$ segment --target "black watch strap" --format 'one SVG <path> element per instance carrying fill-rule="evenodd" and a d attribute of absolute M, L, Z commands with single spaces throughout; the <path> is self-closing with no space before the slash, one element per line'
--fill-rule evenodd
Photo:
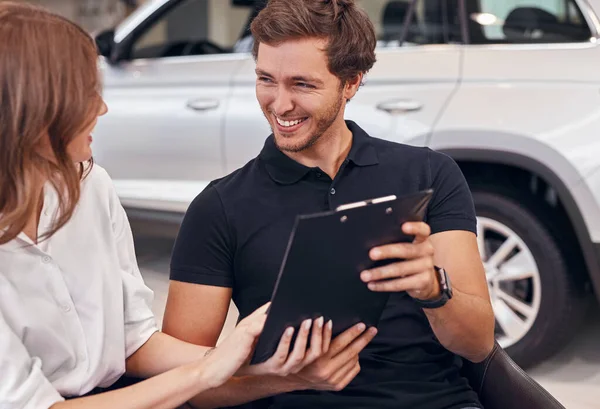
<path fill-rule="evenodd" d="M 434 267 L 437 274 L 438 281 L 440 285 L 440 295 L 438 298 L 431 300 L 425 300 L 413 299 L 416 304 L 421 308 L 428 309 L 434 309 L 443 307 L 452 297 L 452 289 L 450 280 L 446 271 L 442 268 L 436 266 Z"/>

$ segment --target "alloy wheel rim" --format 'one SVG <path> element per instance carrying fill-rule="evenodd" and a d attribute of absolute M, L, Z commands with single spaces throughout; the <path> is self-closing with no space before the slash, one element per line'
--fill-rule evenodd
<path fill-rule="evenodd" d="M 524 241 L 509 227 L 495 220 L 484 217 L 478 217 L 478 247 L 485 268 L 487 281 L 496 321 L 496 338 L 501 347 L 506 348 L 517 343 L 530 331 L 539 313 L 542 293 L 539 269 L 531 251 Z"/>

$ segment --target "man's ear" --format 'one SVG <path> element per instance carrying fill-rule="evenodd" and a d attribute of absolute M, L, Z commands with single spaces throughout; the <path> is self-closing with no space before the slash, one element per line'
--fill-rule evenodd
<path fill-rule="evenodd" d="M 364 77 L 363 73 L 360 73 L 354 78 L 346 82 L 344 89 L 344 96 L 346 100 L 351 100 L 356 94 L 358 90 L 362 83 Z"/>

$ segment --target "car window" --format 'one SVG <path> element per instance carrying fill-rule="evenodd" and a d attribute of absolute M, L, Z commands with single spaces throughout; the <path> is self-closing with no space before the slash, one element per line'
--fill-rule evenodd
<path fill-rule="evenodd" d="M 379 47 L 386 47 L 418 45 L 460 43 L 462 39 L 458 9 L 459 0 L 401 0 L 397 1 L 385 0 L 357 0 L 361 7 L 367 12 L 374 24 L 377 34 Z M 413 2 L 415 3 L 410 16 L 405 38 L 401 38 L 405 30 L 405 25 Z"/>
<path fill-rule="evenodd" d="M 177 57 L 182 56 L 230 53 L 238 51 L 235 46 L 246 27 L 252 11 L 250 7 L 233 7 L 229 1 L 221 0 L 184 0 L 162 16 L 140 35 L 133 44 L 130 55 L 131 59 Z"/>
<path fill-rule="evenodd" d="M 574 0 L 480 0 L 468 3 L 477 6 L 472 10 L 468 10 L 470 42 L 475 44 L 514 43 L 557 43 L 589 41 L 591 37 L 591 32 L 581 11 Z"/>

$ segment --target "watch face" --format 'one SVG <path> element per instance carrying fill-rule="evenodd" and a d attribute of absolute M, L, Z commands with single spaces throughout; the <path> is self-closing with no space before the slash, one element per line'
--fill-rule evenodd
<path fill-rule="evenodd" d="M 447 288 L 447 279 L 446 274 L 444 269 L 440 269 L 438 272 L 439 279 L 440 281 L 440 285 L 442 289 L 443 290 Z"/>
<path fill-rule="evenodd" d="M 448 275 L 445 269 L 439 267 L 438 271 L 440 282 L 441 291 L 446 294 L 447 294 L 449 298 L 451 298 L 453 294 L 449 276 Z"/>
<path fill-rule="evenodd" d="M 446 290 L 447 293 L 449 298 L 452 298 L 453 294 L 452 288 L 449 276 L 445 270 L 443 270 L 443 273 Z"/>

